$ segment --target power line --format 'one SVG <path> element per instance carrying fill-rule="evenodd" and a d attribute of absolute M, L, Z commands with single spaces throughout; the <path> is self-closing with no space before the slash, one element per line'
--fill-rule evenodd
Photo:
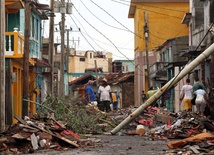
<path fill-rule="evenodd" d="M 118 23 L 121 25 L 130 32 L 142 39 L 145 40 L 145 38 L 140 36 L 140 35 L 137 34 L 130 30 L 124 25 L 120 22 L 114 17 L 101 7 L 97 4 L 91 0 L 90 0 L 91 2 L 103 11 L 116 21 Z M 158 44 L 148 41 L 152 44 L 157 45 L 158 45 Z"/>
<path fill-rule="evenodd" d="M 164 7 L 157 6 L 145 4 L 138 4 L 138 5 L 151 7 L 154 8 L 159 8 L 160 9 L 173 11 L 178 12 L 186 13 L 186 11 L 179 10 L 175 9 L 172 9 Z M 112 1 L 123 4 L 127 4 L 126 3 L 122 3 L 115 0 L 110 0 Z M 130 3 L 130 1 L 123 0 L 119 0 L 121 1 Z"/>
<path fill-rule="evenodd" d="M 90 11 L 82 1 L 82 0 L 80 0 L 80 1 L 83 5 L 93 16 L 106 25 L 110 27 L 124 31 L 128 32 L 128 30 L 116 27 L 109 24 L 105 22 L 98 17 L 91 11 Z"/>
<path fill-rule="evenodd" d="M 124 56 L 133 64 L 134 66 L 134 63 L 130 60 L 129 59 L 130 58 L 127 58 L 128 57 L 122 53 L 112 41 L 97 29 L 86 20 L 80 13 L 76 8 L 74 5 L 74 8 L 84 21 L 88 24 L 99 33 L 111 43 L 113 44 L 111 45 L 115 45 L 114 46 L 117 50 L 117 51 L 123 55 Z M 142 71 L 141 70 L 141 72 L 142 72 Z"/>
<path fill-rule="evenodd" d="M 101 46 L 99 46 L 87 32 L 84 27 L 81 25 L 81 23 L 78 21 L 85 31 L 86 31 L 86 34 L 89 36 L 90 39 L 92 40 L 98 47 L 100 47 L 103 51 L 108 51 L 103 48 Z M 120 56 L 118 56 L 112 53 L 113 56 L 120 57 L 120 58 L 125 58 Z M 77 26 L 76 22 L 74 21 L 74 19 L 70 16 L 70 17 L 75 24 Z M 81 31 L 81 33 L 84 33 Z M 97 50 L 94 49 L 95 51 Z M 82 34 L 83 35 L 83 34 Z"/>
<path fill-rule="evenodd" d="M 182 18 L 175 16 L 167 14 L 166 14 L 159 12 L 154 11 L 143 8 L 137 7 L 138 9 L 150 12 L 157 14 L 166 16 L 179 19 L 181 20 Z M 122 3 L 118 2 L 121 4 L 129 6 L 129 4 Z M 113 0 L 111 1 L 117 2 L 119 1 Z M 143 5 L 143 4 L 142 3 L 142 5 Z"/>

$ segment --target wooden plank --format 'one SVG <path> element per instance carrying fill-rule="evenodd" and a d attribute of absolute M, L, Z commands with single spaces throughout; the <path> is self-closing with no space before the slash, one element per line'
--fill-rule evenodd
<path fill-rule="evenodd" d="M 77 147 L 79 147 L 79 145 L 70 140 L 66 138 L 61 136 L 62 135 L 56 135 L 52 133 L 50 133 L 46 130 L 39 127 L 33 124 L 27 124 L 27 122 L 17 116 L 14 116 L 17 120 L 23 124 L 31 126 L 35 128 L 39 129 L 39 130 L 49 134 L 52 135 L 52 136 L 57 138 L 74 146 Z"/>
<path fill-rule="evenodd" d="M 214 139 L 214 135 L 210 133 L 202 133 L 200 134 L 199 134 L 195 136 L 191 137 L 176 141 L 172 141 L 167 144 L 168 147 L 172 149 L 173 148 L 178 148 L 183 146 L 190 142 L 201 140 L 203 140 L 207 138 Z"/>

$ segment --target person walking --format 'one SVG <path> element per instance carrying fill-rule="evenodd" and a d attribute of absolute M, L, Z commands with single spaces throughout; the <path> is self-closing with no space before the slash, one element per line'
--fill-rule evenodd
<path fill-rule="evenodd" d="M 113 110 L 117 110 L 118 108 L 118 102 L 120 98 L 120 97 L 119 93 L 115 90 L 111 95 L 112 95 L 113 109 Z"/>
<path fill-rule="evenodd" d="M 147 99 L 148 99 L 158 91 L 154 89 L 152 85 L 151 87 L 150 85 L 149 90 L 147 93 Z"/>
<path fill-rule="evenodd" d="M 198 88 L 194 93 L 196 96 L 195 104 L 197 109 L 197 113 L 201 114 L 200 115 L 200 116 L 204 116 L 204 112 L 206 104 L 206 99 L 207 101 L 208 97 L 205 91 L 202 86 L 199 86 Z"/>
<path fill-rule="evenodd" d="M 111 96 L 111 88 L 108 84 L 107 81 L 108 80 L 104 78 L 103 80 L 102 78 L 102 82 L 98 89 L 98 95 L 100 100 L 99 107 L 101 111 L 104 111 L 109 112 L 110 110 L 110 105 L 112 97 Z"/>
<path fill-rule="evenodd" d="M 203 84 L 199 82 L 199 78 L 196 76 L 195 78 L 195 82 L 193 86 L 193 92 L 195 92 L 199 87 L 199 86 L 203 87 L 201 88 L 206 91 L 204 84 Z"/>
<path fill-rule="evenodd" d="M 193 87 L 193 92 L 192 91 L 193 95 L 193 98 L 197 96 L 195 96 L 196 94 L 194 93 L 197 89 L 198 91 L 199 86 L 200 87 L 204 90 L 205 90 L 206 93 L 206 91 L 205 86 L 201 83 L 200 82 L 198 76 L 195 76 L 194 81 L 195 81 Z M 196 105 L 192 105 L 192 109 L 195 114 L 197 111 L 198 111 Z"/>
<path fill-rule="evenodd" d="M 96 105 L 95 96 L 94 92 L 92 88 L 93 82 L 92 80 L 89 80 L 85 89 L 85 92 L 86 96 L 85 94 L 86 98 L 85 96 L 86 102 L 86 104 L 92 103 L 90 104 Z"/>
<path fill-rule="evenodd" d="M 142 92 L 141 96 L 142 100 L 142 104 L 143 103 L 147 100 L 147 97 L 143 89 Z"/>
<path fill-rule="evenodd" d="M 190 85 L 190 79 L 186 79 L 186 83 L 185 86 L 184 84 L 180 93 L 180 100 L 179 104 L 183 103 L 182 102 L 183 99 L 184 106 L 184 110 L 187 111 L 192 111 L 192 103 L 191 105 L 192 93 L 193 87 L 194 86 Z"/>

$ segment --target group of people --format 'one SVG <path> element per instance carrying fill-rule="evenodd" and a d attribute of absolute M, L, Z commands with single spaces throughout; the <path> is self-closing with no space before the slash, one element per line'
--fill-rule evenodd
<path fill-rule="evenodd" d="M 184 110 L 189 111 L 191 111 L 199 113 L 202 116 L 204 116 L 204 112 L 206 105 L 207 99 L 208 101 L 208 96 L 206 92 L 205 86 L 201 83 L 199 82 L 199 78 L 197 77 L 195 77 L 195 84 L 192 86 L 190 83 L 190 79 L 186 79 L 186 83 L 182 88 L 181 92 L 180 93 L 180 103 L 178 104 L 181 104 L 183 100 L 184 106 Z M 193 103 L 191 102 L 194 97 L 195 94 L 195 105 L 191 104 Z M 196 111 L 195 110 L 194 106 L 196 106 Z"/>
<path fill-rule="evenodd" d="M 101 84 L 98 89 L 97 95 L 96 96 L 92 88 L 93 82 L 92 80 L 89 80 L 85 89 L 85 92 L 86 104 L 88 104 L 90 103 L 96 106 L 102 111 L 110 112 L 111 110 L 110 106 L 112 103 L 113 107 L 113 110 L 117 110 L 118 106 L 118 102 L 120 98 L 120 96 L 117 92 L 117 91 L 112 92 L 111 88 L 108 84 L 107 79 L 103 78 L 101 82 Z"/>

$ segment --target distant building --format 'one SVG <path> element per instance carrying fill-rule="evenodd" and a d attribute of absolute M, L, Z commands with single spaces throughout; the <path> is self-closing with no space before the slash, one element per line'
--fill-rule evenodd
<path fill-rule="evenodd" d="M 134 60 L 114 60 L 112 63 L 112 72 L 115 73 L 121 72 L 122 73 L 130 72 L 134 72 L 134 67 L 135 69 L 134 64 Z"/>
<path fill-rule="evenodd" d="M 69 65 L 68 69 L 69 75 L 69 82 L 76 79 L 84 74 L 89 73 L 94 73 L 96 69 L 95 68 L 95 59 L 97 64 L 98 73 L 108 73 L 112 72 L 112 53 L 108 52 L 100 51 L 90 51 L 92 50 L 84 51 L 76 51 L 75 49 L 71 49 L 71 51 L 69 57 Z"/>

